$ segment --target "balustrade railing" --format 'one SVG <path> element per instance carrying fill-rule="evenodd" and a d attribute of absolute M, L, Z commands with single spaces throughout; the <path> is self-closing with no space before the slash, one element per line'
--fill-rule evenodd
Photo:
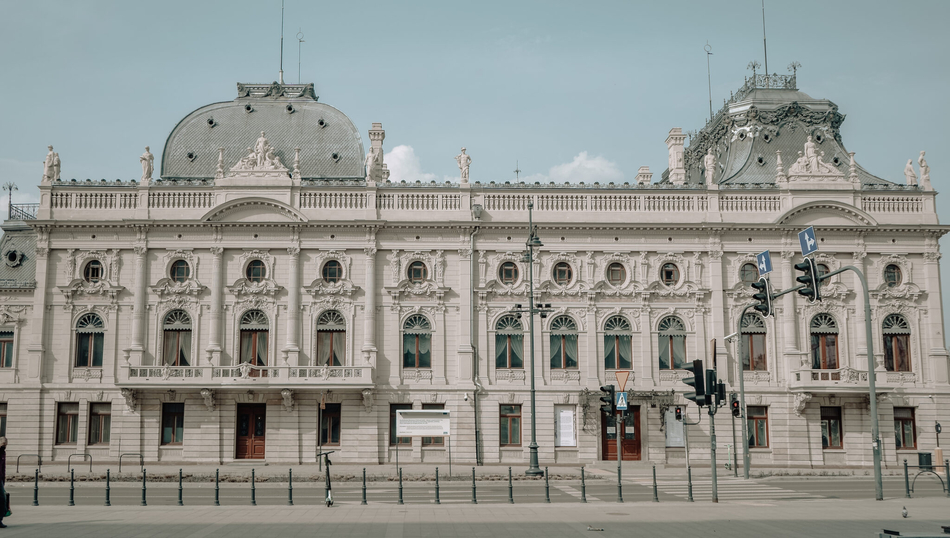
<path fill-rule="evenodd" d="M 915 196 L 867 196 L 862 199 L 862 210 L 872 213 L 876 212 L 895 213 L 917 213 L 922 212 L 924 207 L 922 198 Z"/>
<path fill-rule="evenodd" d="M 722 195 L 719 200 L 719 210 L 723 212 L 776 212 L 781 210 L 781 197 L 778 195 Z"/>
<path fill-rule="evenodd" d="M 173 191 L 169 192 L 150 192 L 148 198 L 149 209 L 211 209 L 214 205 L 214 194 L 211 192 L 200 192 Z"/>
<path fill-rule="evenodd" d="M 138 198 L 136 192 L 56 192 L 51 195 L 51 209 L 77 209 L 82 210 L 86 209 L 97 210 L 133 209 L 137 208 Z"/>
<path fill-rule="evenodd" d="M 527 204 L 533 201 L 536 211 L 551 211 L 570 212 L 591 211 L 598 212 L 602 211 L 623 212 L 648 211 L 667 212 L 700 212 L 708 210 L 708 197 L 704 194 L 633 194 L 599 195 L 577 194 L 485 194 L 484 199 L 484 208 L 489 211 L 527 211 Z"/>
<path fill-rule="evenodd" d="M 377 208 L 381 210 L 431 211 L 452 211 L 461 209 L 461 194 L 436 194 L 414 193 L 400 193 L 398 194 L 380 194 L 377 198 Z"/>
<path fill-rule="evenodd" d="M 359 192 L 302 192 L 300 196 L 300 207 L 303 209 L 320 209 L 361 210 L 367 208 L 367 194 Z"/>
<path fill-rule="evenodd" d="M 194 384 L 214 382 L 225 383 L 258 383 L 269 384 L 271 379 L 278 383 L 288 384 L 346 384 L 363 385 L 372 383 L 372 368 L 368 366 L 252 366 L 247 363 L 231 366 L 132 366 L 122 367 L 128 374 L 118 383 L 141 384 Z"/>

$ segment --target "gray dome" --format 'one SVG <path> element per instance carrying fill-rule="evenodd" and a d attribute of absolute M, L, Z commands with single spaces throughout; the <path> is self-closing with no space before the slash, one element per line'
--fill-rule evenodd
<path fill-rule="evenodd" d="M 167 139 L 162 157 L 161 176 L 163 180 L 194 179 L 212 179 L 217 169 L 219 148 L 224 148 L 224 166 L 227 171 L 243 157 L 263 131 L 282 162 L 288 169 L 293 169 L 295 148 L 300 148 L 300 170 L 302 178 L 365 178 L 363 146 L 358 130 L 346 115 L 332 106 L 317 102 L 312 84 L 302 85 L 255 85 L 238 83 L 238 96 L 234 101 L 215 103 L 196 109 L 177 124 Z"/>

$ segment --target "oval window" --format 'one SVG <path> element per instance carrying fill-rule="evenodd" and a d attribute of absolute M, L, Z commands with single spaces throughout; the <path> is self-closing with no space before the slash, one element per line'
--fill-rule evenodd
<path fill-rule="evenodd" d="M 607 269 L 607 281 L 614 286 L 619 286 L 623 284 L 626 278 L 624 265 L 620 263 L 611 263 Z"/>
<path fill-rule="evenodd" d="M 266 276 L 266 268 L 264 263 L 260 260 L 253 260 L 247 265 L 246 274 L 246 279 L 254 283 L 263 281 Z"/>
<path fill-rule="evenodd" d="M 509 261 L 502 264 L 499 269 L 499 278 L 501 282 L 507 285 L 512 285 L 518 280 L 518 266 L 513 262 Z"/>
<path fill-rule="evenodd" d="M 186 281 L 190 275 L 190 268 L 188 264 L 185 260 L 177 260 L 171 265 L 170 278 L 175 282 L 181 283 Z"/>
<path fill-rule="evenodd" d="M 330 260 L 323 266 L 322 275 L 323 279 L 328 283 L 338 283 L 342 277 L 342 265 L 337 260 Z"/>

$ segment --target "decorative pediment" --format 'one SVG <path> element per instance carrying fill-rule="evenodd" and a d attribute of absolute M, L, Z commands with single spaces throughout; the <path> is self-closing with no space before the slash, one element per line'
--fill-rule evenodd
<path fill-rule="evenodd" d="M 306 292 L 315 297 L 322 295 L 342 295 L 348 297 L 352 295 L 359 287 L 354 284 L 351 280 L 345 278 L 333 283 L 327 282 L 321 278 L 316 278 L 310 285 L 303 288 Z"/>
<path fill-rule="evenodd" d="M 808 226 L 877 226 L 877 221 L 866 212 L 854 206 L 839 202 L 826 200 L 806 203 L 795 207 L 785 213 L 776 220 L 774 224 Z"/>
<path fill-rule="evenodd" d="M 267 279 L 257 282 L 252 282 L 245 278 L 240 278 L 236 282 L 227 288 L 235 297 L 253 296 L 273 298 L 283 287 L 277 285 L 273 280 Z"/>
<path fill-rule="evenodd" d="M 426 266 L 426 281 L 435 283 L 438 287 L 444 286 L 444 274 L 446 259 L 445 261 L 444 251 L 440 250 L 434 252 L 422 251 L 405 252 L 405 251 L 394 250 L 386 257 L 390 260 L 391 281 L 393 285 L 399 286 L 409 276 L 405 273 L 413 262 L 420 261 Z"/>
<path fill-rule="evenodd" d="M 384 288 L 394 301 L 398 301 L 400 297 L 426 297 L 435 298 L 441 300 L 448 288 L 443 287 L 438 285 L 434 282 L 428 280 L 421 283 L 415 283 L 407 279 L 403 279 L 394 286 Z"/>
<path fill-rule="evenodd" d="M 211 210 L 202 217 L 200 221 L 207 222 L 308 222 L 307 218 L 296 209 L 279 201 L 263 198 L 242 198 L 226 202 Z"/>
<path fill-rule="evenodd" d="M 350 278 L 352 262 L 352 258 L 340 249 L 330 251 L 321 251 L 313 256 L 310 273 L 318 276 L 309 286 L 305 286 L 304 290 L 315 297 L 321 295 L 341 295 L 349 297 L 355 291 L 359 289 Z M 324 279 L 323 273 L 324 265 L 331 261 L 337 261 L 343 274 L 337 276 L 337 282 L 329 282 Z"/>
<path fill-rule="evenodd" d="M 84 296 L 108 298 L 111 303 L 116 303 L 119 293 L 126 288 L 102 280 L 95 282 L 87 282 L 82 279 L 75 279 L 66 286 L 58 286 L 57 288 L 63 295 L 66 301 L 65 305 L 68 309 L 76 298 Z"/>
<path fill-rule="evenodd" d="M 195 297 L 207 287 L 196 280 L 190 279 L 183 282 L 178 282 L 166 277 L 158 281 L 156 285 L 150 287 L 151 291 L 157 295 L 162 299 L 166 299 L 171 296 L 180 295 Z"/>

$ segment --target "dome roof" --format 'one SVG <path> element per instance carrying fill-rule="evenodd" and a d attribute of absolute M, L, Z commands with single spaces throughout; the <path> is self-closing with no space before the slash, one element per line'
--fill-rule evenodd
<path fill-rule="evenodd" d="M 238 96 L 235 100 L 207 105 L 192 112 L 178 123 L 169 135 L 162 155 L 161 178 L 167 180 L 214 178 L 218 163 L 219 148 L 224 148 L 224 168 L 229 169 L 245 156 L 263 131 L 284 166 L 293 169 L 296 148 L 300 148 L 300 173 L 302 178 L 352 179 L 365 177 L 363 145 L 358 130 L 346 115 L 334 107 L 318 102 L 312 85 L 283 85 L 276 83 L 267 85 L 237 84 Z"/>

